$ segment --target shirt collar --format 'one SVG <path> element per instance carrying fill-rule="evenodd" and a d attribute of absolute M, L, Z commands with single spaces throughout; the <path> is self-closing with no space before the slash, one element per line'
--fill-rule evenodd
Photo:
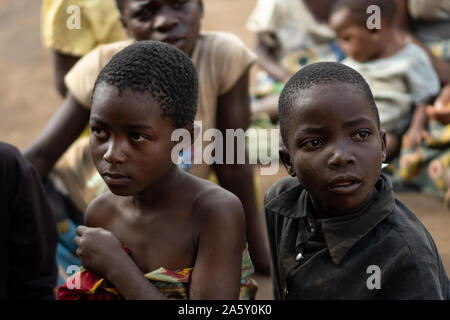
<path fill-rule="evenodd" d="M 307 192 L 301 186 L 296 178 L 290 178 L 297 180 L 293 187 L 281 193 L 265 205 L 265 210 L 273 212 L 289 218 L 299 218 L 306 217 L 306 211 L 304 208 L 304 196 L 303 194 Z"/>
<path fill-rule="evenodd" d="M 375 187 L 377 193 L 370 201 L 355 213 L 351 215 L 336 218 L 324 219 L 321 222 L 321 227 L 332 259 L 335 264 L 339 264 L 348 252 L 353 246 L 373 229 L 393 211 L 395 203 L 395 199 L 392 188 L 392 184 L 388 177 L 381 175 Z"/>
<path fill-rule="evenodd" d="M 385 175 L 381 175 L 375 186 L 376 193 L 369 202 L 353 214 L 341 217 L 324 219 L 319 220 L 321 225 L 321 229 L 328 247 L 332 260 L 336 264 L 340 264 L 344 257 L 353 246 L 373 229 L 393 211 L 395 203 L 395 198 L 393 193 L 391 181 Z M 308 192 L 302 188 L 298 183 L 294 187 L 282 193 L 266 205 L 266 210 L 272 211 L 289 218 L 304 218 L 308 215 L 315 216 L 313 206 Z"/>

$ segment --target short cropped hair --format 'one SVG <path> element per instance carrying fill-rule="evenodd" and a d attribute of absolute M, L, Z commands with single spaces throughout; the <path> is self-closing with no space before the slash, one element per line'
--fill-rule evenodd
<path fill-rule="evenodd" d="M 300 98 L 308 88 L 319 85 L 332 85 L 338 83 L 343 83 L 352 85 L 366 97 L 370 108 L 375 113 L 378 129 L 380 129 L 380 123 L 379 114 L 372 93 L 368 84 L 360 73 L 350 67 L 340 63 L 330 62 L 318 62 L 306 66 L 302 68 L 293 76 L 289 80 L 283 89 L 279 99 L 279 113 L 280 129 L 283 142 L 288 148 L 288 135 L 287 120 L 292 109 Z"/>
<path fill-rule="evenodd" d="M 172 45 L 156 41 L 139 41 L 125 48 L 113 56 L 107 65 L 103 68 L 98 76 L 94 86 L 93 96 L 98 85 L 103 84 L 113 86 L 119 90 L 119 97 L 126 88 L 137 93 L 148 93 L 159 103 L 163 117 L 169 117 L 173 119 L 177 128 L 181 128 L 193 123 L 197 111 L 198 91 L 198 83 L 197 72 L 190 58 L 183 52 Z"/>
<path fill-rule="evenodd" d="M 389 24 L 393 24 L 396 13 L 397 7 L 395 0 L 336 0 L 330 10 L 330 16 L 341 9 L 347 8 L 355 22 L 360 23 L 365 27 L 366 26 L 366 22 L 369 16 L 367 12 L 367 8 L 372 5 L 377 5 L 380 9 L 381 19 L 385 21 Z"/>

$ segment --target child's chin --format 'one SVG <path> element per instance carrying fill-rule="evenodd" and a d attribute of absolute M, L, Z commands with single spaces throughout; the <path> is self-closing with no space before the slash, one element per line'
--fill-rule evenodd
<path fill-rule="evenodd" d="M 120 196 L 130 196 L 135 194 L 135 192 L 131 192 L 130 190 L 127 190 L 123 188 L 122 189 L 115 187 L 113 187 L 109 186 L 109 190 L 115 195 Z"/>
<path fill-rule="evenodd" d="M 352 214 L 356 212 L 362 208 L 370 199 L 366 199 L 368 198 L 360 195 L 359 196 L 349 197 L 345 199 L 338 204 L 339 208 L 338 210 L 342 213 L 345 214 Z"/>

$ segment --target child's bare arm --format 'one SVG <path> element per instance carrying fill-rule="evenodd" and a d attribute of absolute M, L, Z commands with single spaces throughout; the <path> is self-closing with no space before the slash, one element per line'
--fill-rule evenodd
<path fill-rule="evenodd" d="M 218 188 L 201 198 L 202 202 L 195 210 L 196 219 L 199 223 L 198 250 L 190 287 L 190 299 L 238 299 L 239 295 L 242 254 L 245 243 L 245 219 L 241 203 L 235 196 L 228 192 L 224 191 L 217 193 Z M 102 228 L 96 228 L 81 226 L 76 229 L 79 236 L 75 239 L 78 246 L 77 253 L 80 257 L 82 264 L 91 271 L 107 278 L 126 299 L 148 300 L 167 299 L 145 277 L 134 262 L 125 252 L 119 240 L 110 232 Z M 86 214 L 86 223 L 91 226 L 105 223 L 103 217 L 107 217 L 108 205 L 101 205 L 101 198 L 88 207 Z"/>
<path fill-rule="evenodd" d="M 102 277 L 106 278 L 111 282 L 124 298 L 134 300 L 152 300 L 167 299 L 163 294 L 148 281 L 132 259 L 123 249 L 123 245 L 117 237 L 106 229 L 114 215 L 112 205 L 108 199 L 108 193 L 95 199 L 88 207 L 85 214 L 85 226 L 78 226 L 77 231 L 78 236 L 75 240 L 78 247 L 77 252 L 84 267 L 90 271 Z"/>
<path fill-rule="evenodd" d="M 59 158 L 77 138 L 88 123 L 90 111 L 79 104 L 75 98 L 69 92 L 60 108 L 52 117 L 38 137 L 24 151 L 25 158 L 33 164 L 41 177 L 45 177 L 50 171 Z"/>
<path fill-rule="evenodd" d="M 77 252 L 84 267 L 94 273 L 109 280 L 125 299 L 136 300 L 153 300 L 168 299 L 158 291 L 159 290 L 148 281 L 131 258 L 126 253 L 120 241 L 110 232 L 102 228 L 92 228 L 80 225 L 77 229 L 78 236 L 75 240 L 78 247 Z"/>
<path fill-rule="evenodd" d="M 233 194 L 220 192 L 220 195 L 208 195 L 200 208 L 196 210 L 199 215 L 197 219 L 201 224 L 200 234 L 198 240 L 198 248 L 196 260 L 193 270 L 190 288 L 190 299 L 238 299 L 239 295 L 241 269 L 242 263 L 242 254 L 245 243 L 245 218 L 242 206 L 239 200 Z"/>
<path fill-rule="evenodd" d="M 433 106 L 428 106 L 426 112 L 427 110 L 427 115 L 430 119 L 434 119 L 444 124 L 449 124 L 450 122 L 450 84 L 447 84 L 442 90 L 440 94 L 436 100 Z"/>
<path fill-rule="evenodd" d="M 414 43 L 422 48 L 427 54 L 430 59 L 435 70 L 438 75 L 440 80 L 443 85 L 450 83 L 450 64 L 443 59 L 440 58 L 433 54 L 422 41 L 421 41 L 413 34 L 412 29 L 412 19 L 409 13 L 408 8 L 408 0 L 396 0 L 398 9 L 397 12 L 396 23 L 400 30 L 406 33 L 411 38 Z"/>
<path fill-rule="evenodd" d="M 55 86 L 61 97 L 65 97 L 67 93 L 67 88 L 64 82 L 64 78 L 67 73 L 80 58 L 80 56 L 74 56 L 69 54 L 65 54 L 60 51 L 53 49 L 53 58 L 54 78 Z"/>
<path fill-rule="evenodd" d="M 417 147 L 420 145 L 423 138 L 426 134 L 426 130 L 427 118 L 426 109 L 427 103 L 418 103 L 415 107 L 413 117 L 409 128 L 406 134 L 409 136 L 410 146 L 413 147 Z"/>
<path fill-rule="evenodd" d="M 275 59 L 273 54 L 274 48 L 270 48 L 270 45 L 275 45 L 275 39 L 273 44 L 267 44 L 268 40 L 265 39 L 270 39 L 270 35 L 265 33 L 258 34 L 256 51 L 258 58 L 257 63 L 271 76 L 278 81 L 285 82 L 292 76 L 290 72 L 286 69 Z"/>

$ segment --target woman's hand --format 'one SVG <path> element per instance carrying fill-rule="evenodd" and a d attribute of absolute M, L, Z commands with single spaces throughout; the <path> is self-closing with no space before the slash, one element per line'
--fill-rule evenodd
<path fill-rule="evenodd" d="M 101 277 L 107 277 L 109 268 L 118 264 L 118 261 L 128 257 L 120 241 L 110 232 L 101 228 L 93 228 L 84 226 L 80 226 L 75 230 L 79 236 L 74 239 L 78 247 L 76 252 L 79 257 L 82 264 L 85 268 Z"/>

